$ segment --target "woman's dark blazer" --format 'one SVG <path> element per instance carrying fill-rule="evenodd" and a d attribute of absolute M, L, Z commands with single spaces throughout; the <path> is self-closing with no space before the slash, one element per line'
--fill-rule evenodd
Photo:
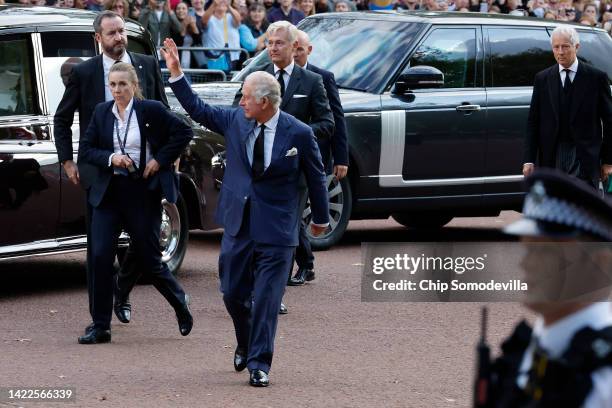
<path fill-rule="evenodd" d="M 149 143 L 152 157 L 160 164 L 160 170 L 146 181 L 149 189 L 154 190 L 161 188 L 162 195 L 170 202 L 176 202 L 178 193 L 178 179 L 174 169 L 173 164 L 187 146 L 193 136 L 193 132 L 190 126 L 183 120 L 170 111 L 158 101 L 134 99 L 133 105 L 134 113 L 138 123 L 141 137 L 141 155 L 139 172 L 141 176 L 146 165 L 145 158 L 145 140 Z M 98 171 L 89 190 L 89 203 L 96 208 L 101 203 L 114 171 L 112 166 L 109 166 L 109 156 L 115 151 L 113 142 L 115 117 L 112 112 L 114 101 L 99 103 L 95 109 L 92 119 L 79 147 L 79 160 L 94 165 Z"/>

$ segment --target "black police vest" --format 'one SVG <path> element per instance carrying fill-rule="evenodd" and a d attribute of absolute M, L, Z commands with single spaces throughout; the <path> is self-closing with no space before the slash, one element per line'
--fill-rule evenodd
<path fill-rule="evenodd" d="M 538 386 L 537 395 L 531 390 L 520 389 L 516 384 L 520 366 L 524 354 L 531 341 L 531 329 L 524 321 L 519 324 L 510 338 L 502 344 L 502 354 L 493 364 L 492 368 L 490 396 L 491 402 L 489 406 L 501 408 L 539 408 L 578 407 L 582 406 L 593 387 L 591 375 L 595 371 L 604 367 L 612 367 L 612 326 L 596 331 L 590 328 L 585 328 L 576 333 L 572 339 L 569 347 L 559 359 L 548 361 L 545 372 Z"/>
<path fill-rule="evenodd" d="M 559 93 L 559 119 L 558 140 L 560 141 L 567 142 L 573 140 L 570 127 L 570 123 L 571 105 L 573 93 L 574 86 L 570 84 L 568 91 L 564 91 L 561 81 L 558 81 Z"/>

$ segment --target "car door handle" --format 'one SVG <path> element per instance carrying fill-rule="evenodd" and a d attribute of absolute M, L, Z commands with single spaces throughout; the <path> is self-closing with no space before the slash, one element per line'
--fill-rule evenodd
<path fill-rule="evenodd" d="M 461 112 L 468 112 L 479 111 L 481 110 L 481 106 L 480 105 L 464 104 L 463 104 L 456 107 L 456 111 Z"/>

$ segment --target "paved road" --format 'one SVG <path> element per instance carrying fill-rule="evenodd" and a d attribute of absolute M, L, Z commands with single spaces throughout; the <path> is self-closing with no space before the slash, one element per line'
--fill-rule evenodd
<path fill-rule="evenodd" d="M 128 326 L 113 321 L 113 344 L 89 346 L 77 345 L 76 340 L 88 322 L 83 253 L 1 263 L 2 279 L 0 290 L 0 386 L 72 386 L 77 388 L 77 405 L 58 404 L 54 406 L 107 407 L 463 407 L 470 406 L 474 350 L 478 336 L 480 305 L 473 303 L 361 303 L 360 297 L 360 242 L 468 240 L 484 241 L 504 239 L 496 229 L 518 217 L 516 213 L 508 212 L 497 218 L 457 219 L 442 231 L 418 232 L 406 229 L 391 220 L 353 222 L 341 244 L 331 250 L 317 253 L 317 279 L 306 287 L 288 288 L 285 298 L 291 313 L 280 318 L 270 388 L 255 389 L 247 385 L 248 374 L 234 372 L 231 364 L 234 345 L 233 330 L 217 289 L 217 259 L 221 234 L 217 232 L 192 234 L 188 253 L 179 277 L 193 299 L 194 330 L 187 338 L 181 338 L 172 310 L 152 286 L 139 285 L 131 296 L 134 306 L 133 320 Z M 520 317 L 528 315 L 517 303 L 491 304 L 490 341 L 497 345 Z M 53 406 L 48 404 L 14 404 L 6 406 Z"/>

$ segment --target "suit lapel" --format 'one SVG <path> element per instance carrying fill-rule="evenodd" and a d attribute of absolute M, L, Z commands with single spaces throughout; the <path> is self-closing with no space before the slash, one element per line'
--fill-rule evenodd
<path fill-rule="evenodd" d="M 558 121 L 559 119 L 559 95 L 560 81 L 561 81 L 559 72 L 558 71 L 558 65 L 554 65 L 556 66 L 551 67 L 547 80 L 548 84 L 550 100 L 551 105 L 555 116 L 555 120 Z"/>
<path fill-rule="evenodd" d="M 132 118 L 132 122 L 131 126 L 134 126 L 134 115 L 138 124 L 140 136 L 140 147 L 141 145 L 140 154 L 140 169 L 143 169 L 146 164 L 146 147 L 147 135 L 145 134 L 148 130 L 147 124 L 145 119 L 146 113 L 145 108 L 142 103 L 138 99 L 134 99 L 133 103 L 133 107 L 134 113 Z"/>
<path fill-rule="evenodd" d="M 103 58 L 101 54 L 93 58 L 98 58 L 94 65 L 93 77 L 94 79 L 93 83 L 94 89 L 93 91 L 96 104 L 98 103 L 105 102 L 105 81 L 103 63 Z"/>
<path fill-rule="evenodd" d="M 295 64 L 286 90 L 285 91 L 280 108 L 283 111 L 290 100 L 291 100 L 300 82 L 302 75 L 302 68 Z"/>
<path fill-rule="evenodd" d="M 146 98 L 146 87 L 145 74 L 143 68 L 142 63 L 134 53 L 128 52 L 131 62 L 137 74 L 140 86 L 142 91 Z"/>
<path fill-rule="evenodd" d="M 586 78 L 584 63 L 579 63 L 578 68 L 572 83 L 572 98 L 570 106 L 571 111 L 570 114 L 570 123 L 573 122 L 575 116 L 581 103 L 587 89 Z"/>
<path fill-rule="evenodd" d="M 266 67 L 265 71 L 269 73 L 274 76 L 275 75 L 274 70 L 274 65 L 272 64 L 268 64 Z"/>
<path fill-rule="evenodd" d="M 287 120 L 286 114 L 281 111 L 277 125 L 273 146 L 269 169 L 275 161 L 283 157 L 288 148 L 291 141 L 289 136 L 290 134 L 289 129 L 291 125 L 289 120 Z"/>

